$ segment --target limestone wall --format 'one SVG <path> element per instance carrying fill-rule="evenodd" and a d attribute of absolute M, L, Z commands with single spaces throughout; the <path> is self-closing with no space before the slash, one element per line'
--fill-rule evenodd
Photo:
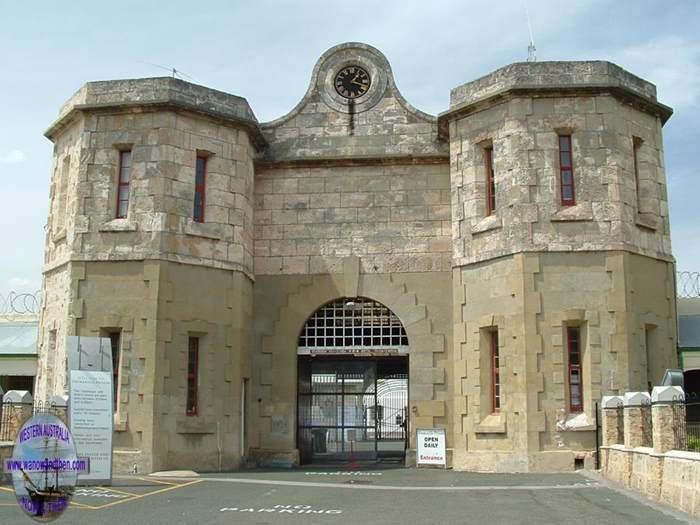
<path fill-rule="evenodd" d="M 670 505 L 695 516 L 700 516 L 700 453 L 673 449 L 682 442 L 685 431 L 678 416 L 685 413 L 673 408 L 676 403 L 683 403 L 683 389 L 676 387 L 654 387 L 651 396 L 645 392 L 628 392 L 623 396 L 607 396 L 602 399 L 601 406 L 603 445 L 600 450 L 601 456 L 601 471 L 604 476 L 626 487 L 632 488 L 650 498 Z M 651 411 L 651 417 L 638 419 L 636 416 L 643 407 Z M 620 425 L 619 412 L 624 412 L 624 424 Z M 619 442 L 624 433 L 624 444 Z"/>
<path fill-rule="evenodd" d="M 646 388 L 646 379 L 675 364 L 675 333 L 673 300 L 667 291 L 673 289 L 672 264 L 622 252 L 569 254 L 519 254 L 454 270 L 455 368 L 455 465 L 470 470 L 572 470 L 576 457 L 591 465 L 595 448 L 595 402 L 604 394 L 622 392 L 631 388 Z M 579 326 L 582 342 L 583 413 L 570 413 L 565 336 L 566 326 Z M 491 403 L 491 366 L 485 332 L 498 329 L 502 404 L 500 413 L 493 413 Z M 643 331 L 653 320 L 655 333 L 647 350 Z M 645 288 L 644 281 L 657 283 Z"/>
<path fill-rule="evenodd" d="M 353 167 L 313 167 L 263 170 L 256 174 L 255 195 L 255 273 L 259 275 L 337 273 L 344 258 L 351 255 L 360 257 L 363 273 L 446 271 L 451 270 L 450 235 L 449 174 L 447 164 Z"/>
<path fill-rule="evenodd" d="M 269 143 L 264 159 L 270 162 L 348 158 L 356 159 L 403 157 L 447 157 L 447 144 L 437 138 L 437 119 L 412 107 L 401 95 L 395 83 L 389 63 L 382 53 L 371 46 L 360 43 L 348 43 L 333 47 L 320 57 L 312 73 L 308 89 L 304 97 L 290 113 L 274 121 L 262 124 L 262 130 Z M 356 100 L 345 99 L 335 91 L 334 78 L 337 70 L 349 65 L 364 67 L 372 80 L 367 93 Z"/>
<path fill-rule="evenodd" d="M 590 81 L 589 77 L 578 84 L 554 85 L 546 92 L 508 92 L 508 84 L 490 98 L 480 92 L 480 80 L 457 89 L 465 93 L 473 88 L 475 100 L 465 94 L 454 100 L 452 109 L 439 117 L 444 126 L 449 128 L 453 200 L 453 232 L 455 263 L 461 265 L 520 251 L 554 251 L 627 250 L 671 261 L 670 231 L 668 221 L 668 204 L 661 135 L 662 117 L 654 109 L 633 107 L 612 88 L 587 95 L 581 91 Z M 572 135 L 576 206 L 562 206 L 560 199 L 558 134 Z M 496 195 L 496 213 L 487 217 L 484 149 L 493 146 Z M 641 140 L 638 155 L 639 199 L 634 174 L 634 138 Z M 575 70 L 576 62 L 554 68 L 563 71 Z M 647 104 L 659 104 L 648 97 L 642 100 Z"/>
<path fill-rule="evenodd" d="M 40 360 L 37 389 L 42 396 L 67 392 L 65 341 L 67 335 L 105 336 L 111 331 L 121 331 L 121 374 L 115 423 L 116 471 L 130 470 L 135 463 L 139 472 L 172 466 L 193 466 L 185 457 L 201 456 L 200 468 L 231 468 L 240 462 L 240 395 L 252 302 L 253 242 L 253 156 L 265 142 L 245 99 L 173 79 L 164 78 L 88 83 L 68 101 L 46 135 L 55 142 L 51 211 L 47 232 L 43 290 L 45 297 L 40 325 Z M 190 332 L 202 335 L 202 418 L 190 418 L 184 426 L 187 336 Z M 128 217 L 115 220 L 119 153 L 127 149 L 132 152 Z M 193 221 L 195 162 L 198 155 L 207 157 L 204 223 Z M 214 424 L 214 414 L 224 414 Z"/>
<path fill-rule="evenodd" d="M 169 468 L 194 468 L 198 470 L 231 470 L 239 467 L 241 460 L 241 391 L 243 378 L 250 378 L 250 329 L 252 313 L 252 282 L 241 273 L 173 263 L 161 266 L 158 318 L 158 339 L 156 343 L 156 369 L 154 390 L 156 410 L 154 417 L 154 464 Z M 198 411 L 196 416 L 186 416 L 187 356 L 189 336 L 199 337 Z"/>

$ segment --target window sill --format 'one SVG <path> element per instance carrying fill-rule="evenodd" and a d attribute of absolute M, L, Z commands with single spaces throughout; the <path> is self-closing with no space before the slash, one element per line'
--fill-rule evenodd
<path fill-rule="evenodd" d="M 500 412 L 491 414 L 485 417 L 480 423 L 475 426 L 474 431 L 477 434 L 506 434 L 506 421 L 505 414 Z"/>
<path fill-rule="evenodd" d="M 501 228 L 502 226 L 502 221 L 496 214 L 492 214 L 482 219 L 473 226 L 471 230 L 471 234 L 477 234 Z"/>
<path fill-rule="evenodd" d="M 99 232 L 130 232 L 137 231 L 137 225 L 127 219 L 114 219 L 104 223 L 99 227 Z"/>
<path fill-rule="evenodd" d="M 552 222 L 585 221 L 593 221 L 593 215 L 591 201 L 584 201 L 572 206 L 561 207 L 552 213 L 550 220 Z"/>
<path fill-rule="evenodd" d="M 126 417 L 122 418 L 120 413 L 115 413 L 113 420 L 113 430 L 117 432 L 125 432 L 127 429 L 127 424 Z"/>
<path fill-rule="evenodd" d="M 636 225 L 641 228 L 654 231 L 658 230 L 658 219 L 656 215 L 648 213 L 638 213 L 636 216 Z"/>
<path fill-rule="evenodd" d="M 204 223 L 197 222 L 188 218 L 184 228 L 184 233 L 187 235 L 212 239 L 215 240 L 221 240 L 222 236 L 221 232 L 217 224 L 202 222 Z"/>
<path fill-rule="evenodd" d="M 181 434 L 212 434 L 216 433 L 216 422 L 204 416 L 179 416 L 176 421 L 176 433 Z"/>
<path fill-rule="evenodd" d="M 561 414 L 556 423 L 556 431 L 596 431 L 595 423 L 593 423 L 585 412 L 578 412 L 576 413 L 567 413 Z"/>

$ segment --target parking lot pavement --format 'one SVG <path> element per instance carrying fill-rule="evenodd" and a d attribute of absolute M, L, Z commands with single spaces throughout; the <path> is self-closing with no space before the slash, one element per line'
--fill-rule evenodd
<path fill-rule="evenodd" d="M 269 472 L 253 471 L 219 474 L 203 474 L 198 478 L 176 479 L 155 479 L 147 477 L 116 478 L 112 487 L 79 487 L 71 506 L 57 523 L 110 525 L 149 524 L 292 524 L 325 523 L 336 525 L 364 523 L 391 524 L 466 524 L 470 523 L 509 524 L 590 524 L 601 525 L 698 523 L 688 518 L 617 491 L 591 478 L 577 474 L 479 474 L 435 470 L 362 468 L 358 470 L 330 469 L 308 469 Z M 21 523 L 28 520 L 16 504 L 11 488 L 0 486 L 0 523 Z"/>

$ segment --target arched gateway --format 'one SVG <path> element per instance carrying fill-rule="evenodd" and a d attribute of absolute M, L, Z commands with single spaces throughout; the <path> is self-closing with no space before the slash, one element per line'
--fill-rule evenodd
<path fill-rule="evenodd" d="M 388 458 L 403 459 L 407 447 L 408 425 L 408 339 L 402 324 L 396 315 L 383 305 L 370 299 L 360 297 L 335 300 L 319 308 L 306 323 L 299 337 L 298 348 L 298 402 L 297 439 L 301 462 L 346 461 L 350 459 L 373 460 Z"/>

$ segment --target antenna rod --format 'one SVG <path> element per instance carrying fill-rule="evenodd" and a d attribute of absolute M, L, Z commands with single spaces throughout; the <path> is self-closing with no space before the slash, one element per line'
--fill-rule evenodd
<path fill-rule="evenodd" d="M 528 55 L 527 62 L 536 62 L 536 47 L 535 47 L 529 11 L 527 4 L 527 0 L 523 0 L 523 2 L 525 9 L 528 27 L 529 35 Z"/>

